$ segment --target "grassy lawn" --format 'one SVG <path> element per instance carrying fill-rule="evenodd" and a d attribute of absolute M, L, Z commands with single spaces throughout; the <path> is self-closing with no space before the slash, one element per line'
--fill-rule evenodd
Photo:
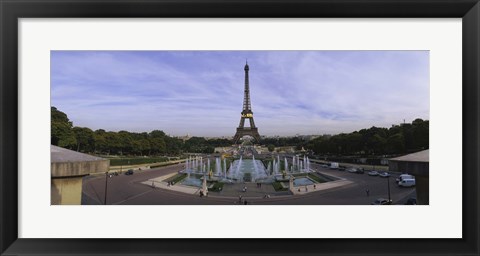
<path fill-rule="evenodd" d="M 162 163 L 154 164 L 150 165 L 150 169 L 158 167 L 167 166 L 179 164 L 176 162 L 164 162 Z"/>
<path fill-rule="evenodd" d="M 131 165 L 144 164 L 153 163 L 164 162 L 168 161 L 168 158 L 166 157 L 134 157 L 132 158 L 109 158 L 111 167 L 112 166 Z"/>
<path fill-rule="evenodd" d="M 224 185 L 224 183 L 220 182 L 215 182 L 212 187 L 208 189 L 208 191 L 213 192 L 218 192 L 222 190 Z"/>
<path fill-rule="evenodd" d="M 272 185 L 276 192 L 277 191 L 286 191 L 289 189 L 284 187 L 281 184 L 281 182 L 273 182 Z"/>
<path fill-rule="evenodd" d="M 311 179 L 318 183 L 323 183 L 328 181 L 314 174 L 309 174 L 306 176 Z"/>
<path fill-rule="evenodd" d="M 297 174 L 293 174 L 294 177 L 297 178 L 307 177 L 314 181 L 318 183 L 322 183 L 330 181 L 332 181 L 317 174 L 313 173 L 299 173 Z"/>
<path fill-rule="evenodd" d="M 176 175 L 165 180 L 167 182 L 174 182 L 172 183 L 176 184 L 181 181 L 187 177 L 187 174 L 183 174 L 179 173 L 180 174 L 176 174 Z"/>

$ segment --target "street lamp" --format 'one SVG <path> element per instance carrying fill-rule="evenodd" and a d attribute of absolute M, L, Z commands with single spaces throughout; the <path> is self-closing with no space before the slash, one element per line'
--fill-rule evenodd
<path fill-rule="evenodd" d="M 389 180 L 390 176 L 387 176 L 387 181 L 388 191 L 388 195 L 389 203 L 391 203 L 391 197 L 390 188 L 390 184 Z"/>
<path fill-rule="evenodd" d="M 108 171 L 106 171 L 105 183 L 105 187 L 104 200 L 104 205 L 108 204 L 107 203 L 107 187 L 108 181 L 107 183 L 108 179 Z"/>

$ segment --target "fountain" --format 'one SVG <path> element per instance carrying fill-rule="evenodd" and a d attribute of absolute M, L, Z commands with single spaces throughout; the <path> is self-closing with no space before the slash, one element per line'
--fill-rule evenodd
<path fill-rule="evenodd" d="M 307 156 L 308 168 L 309 172 L 310 170 L 310 161 Z"/>
<path fill-rule="evenodd" d="M 202 187 L 202 191 L 203 195 L 207 195 L 208 191 L 207 185 L 207 181 L 206 183 L 207 179 L 205 175 L 203 177 Z"/>
<path fill-rule="evenodd" d="M 238 161 L 234 161 L 235 164 L 236 162 L 236 167 L 232 176 L 231 174 L 231 177 L 236 177 L 240 171 L 240 170 L 242 163 L 242 155 Z"/>
<path fill-rule="evenodd" d="M 213 160 L 208 157 L 196 156 L 189 156 L 185 161 L 185 170 L 182 171 L 187 175 L 185 184 L 195 186 L 202 188 L 202 178 L 213 182 L 217 181 L 230 183 L 237 182 L 258 182 L 267 183 L 276 180 L 282 181 L 287 181 L 299 173 L 305 173 L 310 171 L 310 161 L 306 155 L 293 155 L 290 161 L 285 155 L 282 164 L 280 154 L 273 155 L 266 167 L 261 160 L 256 159 L 255 154 L 247 149 L 244 151 L 252 158 L 248 159 L 243 159 L 244 155 L 240 155 L 239 159 L 229 161 L 225 158 L 217 157 Z"/>
<path fill-rule="evenodd" d="M 222 170 L 220 158 L 217 157 L 216 159 L 215 166 L 215 176 L 220 176 L 222 171 L 221 168 Z"/>
<path fill-rule="evenodd" d="M 210 171 L 210 158 L 208 158 L 207 161 L 207 170 Z"/>
<path fill-rule="evenodd" d="M 268 179 L 269 175 L 263 164 L 260 160 L 256 160 L 253 156 L 252 159 L 244 159 L 241 156 L 240 159 L 233 161 L 229 170 L 228 175 L 224 176 L 231 181 L 235 180 L 238 182 L 243 182 L 245 177 L 251 177 L 246 179 L 248 180 L 246 181 L 253 182 L 257 181 L 261 179 L 263 180 Z"/>
<path fill-rule="evenodd" d="M 283 155 L 283 162 L 282 164 L 280 154 L 273 154 L 270 159 L 263 160 L 266 164 L 256 158 L 260 157 L 248 147 L 243 151 L 239 150 L 240 154 L 236 160 L 229 158 L 228 160 L 219 156 L 210 157 L 197 155 L 188 156 L 185 160 L 185 169 L 181 171 L 186 177 L 181 181 L 181 185 L 196 187 L 199 191 L 204 192 L 208 191 L 207 184 L 211 182 L 213 185 L 217 182 L 224 183 L 222 186 L 232 183 L 254 182 L 270 184 L 275 181 L 280 183 L 282 187 L 290 186 L 291 189 L 308 186 L 319 182 L 313 179 L 311 175 L 306 175 L 310 171 L 310 160 L 306 154 L 293 155 Z M 277 187 L 278 183 L 272 185 Z"/>
<path fill-rule="evenodd" d="M 226 160 L 224 157 L 223 161 L 224 160 L 223 162 L 224 166 L 224 179 L 227 179 L 227 167 Z"/>
<path fill-rule="evenodd" d="M 296 172 L 297 166 L 296 156 L 293 156 L 292 159 L 292 174 L 295 170 Z"/>
<path fill-rule="evenodd" d="M 252 182 L 255 181 L 255 177 L 256 178 L 254 174 L 255 173 L 259 173 L 258 172 L 257 164 L 255 160 L 255 156 L 253 155 L 252 159 L 253 161 L 254 173 L 252 173 L 251 176 L 251 180 Z"/>

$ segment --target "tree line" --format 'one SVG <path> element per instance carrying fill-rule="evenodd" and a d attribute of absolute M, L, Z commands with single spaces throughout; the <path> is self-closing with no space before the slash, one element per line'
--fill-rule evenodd
<path fill-rule="evenodd" d="M 116 132 L 99 129 L 94 131 L 89 128 L 73 126 L 73 122 L 69 120 L 68 115 L 51 106 L 51 144 L 62 147 L 74 150 L 88 153 L 122 155 L 146 155 L 150 156 L 157 155 L 177 155 L 185 152 L 200 153 L 213 153 L 215 147 L 231 146 L 232 141 L 225 139 L 214 139 L 208 140 L 201 137 L 193 137 L 185 141 L 181 139 L 166 135 L 163 131 L 159 130 L 138 133 L 125 131 Z"/>
<path fill-rule="evenodd" d="M 391 155 L 409 153 L 429 148 L 429 120 L 416 119 L 411 123 L 406 123 L 398 125 L 394 125 L 388 129 L 384 128 L 372 127 L 368 129 L 364 129 L 350 133 L 342 133 L 334 136 L 324 135 L 310 141 L 306 144 L 306 148 L 312 150 L 315 154 L 326 155 Z"/>
<path fill-rule="evenodd" d="M 225 147 L 233 144 L 233 140 L 223 139 L 206 139 L 202 137 L 193 137 L 185 141 L 181 139 L 169 136 L 160 130 L 139 133 L 124 131 L 115 132 L 99 129 L 94 131 L 86 127 L 73 126 L 67 115 L 56 108 L 51 106 L 51 144 L 74 150 L 88 153 L 122 155 L 146 155 L 150 156 L 161 155 L 176 155 L 187 152 L 194 153 L 214 153 L 214 147 Z M 386 128 L 373 127 L 350 133 L 343 133 L 336 135 L 324 135 L 309 141 L 301 137 L 290 137 L 264 138 L 261 143 L 268 146 L 269 150 L 273 151 L 275 147 L 294 146 L 298 149 L 304 148 L 310 150 L 319 155 L 390 155 L 407 153 L 429 148 L 429 120 L 416 119 L 411 123 L 406 123 Z"/>

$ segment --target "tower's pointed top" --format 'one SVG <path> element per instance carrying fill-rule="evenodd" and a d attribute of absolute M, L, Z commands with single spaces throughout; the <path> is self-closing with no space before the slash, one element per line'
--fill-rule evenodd
<path fill-rule="evenodd" d="M 247 70 L 249 70 L 248 61 L 246 58 L 246 64 L 244 69 Z"/>

